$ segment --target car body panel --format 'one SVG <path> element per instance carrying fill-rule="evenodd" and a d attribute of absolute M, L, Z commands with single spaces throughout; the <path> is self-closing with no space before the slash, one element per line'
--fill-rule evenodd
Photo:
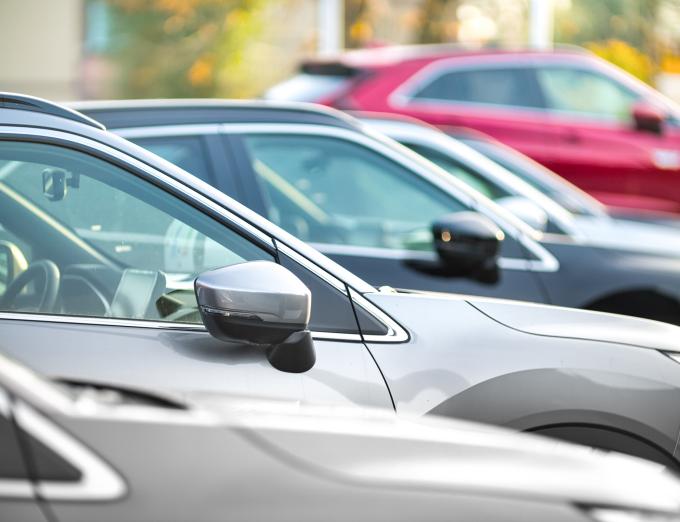
<path fill-rule="evenodd" d="M 40 479 L 36 486 L 44 491 L 43 502 L 58 520 L 202 520 L 413 520 L 449 520 L 452 511 L 469 519 L 580 521 L 588 520 L 585 508 L 604 506 L 620 511 L 639 510 L 671 514 L 680 510 L 680 482 L 661 466 L 615 454 L 603 455 L 584 448 L 461 421 L 437 419 L 407 420 L 383 411 L 295 405 L 214 394 L 208 397 L 197 394 L 182 403 L 160 405 L 134 401 L 116 389 L 57 388 L 3 356 L 0 360 L 0 391 L 15 397 L 12 407 L 22 427 L 29 411 L 42 430 L 58 432 L 63 446 L 88 445 L 93 460 L 80 463 L 82 473 L 97 461 L 110 463 L 123 488 L 115 498 L 64 501 L 47 490 Z"/>
<path fill-rule="evenodd" d="M 210 336 L 206 331 L 165 329 L 145 327 L 142 321 L 139 327 L 89 325 L 85 318 L 81 324 L 50 323 L 26 320 L 18 321 L 3 321 L 3 335 L 0 341 L 0 351 L 48 376 L 66 380 L 96 382 L 121 386 L 146 387 L 163 391 L 187 392 L 191 391 L 228 392 L 256 397 L 281 398 L 302 402 L 318 402 L 392 408 L 389 394 L 378 369 L 364 345 L 358 342 L 315 341 L 317 361 L 313 369 L 303 374 L 293 374 L 272 370 L 263 348 L 226 344 Z"/>
<path fill-rule="evenodd" d="M 390 387 L 398 413 L 421 414 L 429 412 L 483 422 L 493 422 L 523 430 L 558 424 L 583 423 L 640 433 L 672 455 L 674 451 L 680 424 L 680 364 L 657 352 L 609 342 L 580 343 L 579 338 L 595 339 L 600 326 L 589 329 L 587 321 L 573 325 L 567 318 L 563 323 L 555 317 L 542 319 L 540 314 L 535 314 L 534 332 L 549 332 L 528 335 L 520 330 L 510 329 L 484 312 L 484 306 L 511 314 L 516 303 L 490 300 L 476 307 L 476 298 L 431 294 L 413 294 L 406 297 L 396 294 L 369 294 L 368 298 L 388 312 L 407 318 L 404 323 L 411 333 L 412 341 L 407 345 L 368 345 Z M 664 338 L 666 325 L 659 325 L 659 337 Z M 594 321 L 610 319 L 593 313 Z M 527 318 L 531 316 L 531 306 L 527 305 Z M 456 321 L 452 334 L 451 319 Z M 542 392 L 547 386 L 551 394 Z"/>

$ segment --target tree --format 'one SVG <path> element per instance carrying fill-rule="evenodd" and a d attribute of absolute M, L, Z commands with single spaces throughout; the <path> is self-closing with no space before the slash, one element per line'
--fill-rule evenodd
<path fill-rule="evenodd" d="M 111 52 L 118 69 L 119 85 L 117 91 L 122 97 L 176 97 L 245 96 L 252 95 L 243 74 L 243 54 L 245 46 L 259 32 L 258 15 L 262 0 L 108 0 L 111 7 L 113 30 L 117 41 Z"/>

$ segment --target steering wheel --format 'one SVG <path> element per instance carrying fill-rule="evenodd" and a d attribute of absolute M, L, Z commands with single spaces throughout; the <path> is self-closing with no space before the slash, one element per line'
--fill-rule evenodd
<path fill-rule="evenodd" d="M 14 309 L 14 302 L 22 290 L 31 282 L 35 280 L 39 281 L 43 280 L 43 286 L 42 291 L 36 291 L 36 296 L 39 296 L 39 300 L 35 303 L 26 303 L 25 308 L 31 311 L 42 312 L 48 312 L 53 310 L 56 304 L 60 282 L 60 272 L 58 266 L 53 262 L 49 260 L 39 260 L 30 264 L 28 268 L 24 271 L 9 284 L 0 300 L 0 310 L 10 310 Z"/>

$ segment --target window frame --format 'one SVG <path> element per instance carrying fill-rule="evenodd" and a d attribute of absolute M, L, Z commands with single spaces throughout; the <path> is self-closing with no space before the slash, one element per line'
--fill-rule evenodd
<path fill-rule="evenodd" d="M 555 257 L 537 242 L 507 222 L 485 205 L 480 205 L 473 195 L 469 194 L 454 181 L 450 179 L 451 175 L 438 167 L 434 170 L 431 163 L 412 151 L 388 138 L 386 144 L 380 135 L 369 130 L 363 132 L 337 127 L 307 124 L 271 123 L 260 123 L 246 124 L 222 124 L 221 132 L 228 136 L 233 140 L 241 140 L 243 134 L 302 134 L 316 137 L 320 136 L 337 138 L 359 145 L 385 157 L 442 191 L 471 209 L 487 216 L 503 230 L 506 236 L 515 240 L 535 259 L 501 257 L 498 261 L 500 268 L 510 270 L 526 270 L 538 272 L 552 272 L 558 270 L 559 264 Z M 394 249 L 325 243 L 309 243 L 315 248 L 325 254 L 337 254 L 392 259 L 415 260 L 434 260 L 437 253 L 403 249 Z M 254 179 L 257 175 L 251 166 L 240 174 Z M 400 155 L 392 147 L 393 145 L 402 149 Z M 260 194 L 261 207 L 265 207 L 264 200 Z"/>
<path fill-rule="evenodd" d="M 418 71 L 388 96 L 388 103 L 396 107 L 413 108 L 431 108 L 445 106 L 453 108 L 483 108 L 535 114 L 546 114 L 546 101 L 535 74 L 538 64 L 532 60 L 522 59 L 510 61 L 496 57 L 476 57 L 474 61 L 467 58 L 450 58 L 433 61 Z M 531 75 L 530 79 L 534 84 L 541 98 L 541 107 L 530 107 L 515 105 L 500 104 L 416 97 L 416 93 L 448 74 L 457 72 L 487 70 L 494 70 L 496 69 L 526 69 Z"/>
<path fill-rule="evenodd" d="M 645 94 L 628 86 L 623 82 L 599 68 L 582 62 L 541 57 L 524 58 L 513 56 L 511 61 L 502 56 L 480 56 L 473 59 L 463 57 L 459 58 L 447 58 L 430 62 L 394 90 L 388 97 L 388 103 L 397 108 L 430 109 L 445 107 L 469 109 L 482 108 L 538 115 L 551 115 L 580 121 L 621 126 L 622 122 L 613 118 L 595 117 L 589 114 L 557 110 L 549 107 L 545 92 L 537 75 L 538 70 L 555 68 L 581 71 L 600 76 L 618 86 L 625 91 L 635 95 L 639 99 L 646 99 Z M 542 107 L 530 107 L 439 99 L 421 98 L 415 97 L 416 93 L 448 73 L 467 70 L 500 69 L 512 68 L 525 69 L 532 73 L 534 83 L 541 97 Z"/>
<path fill-rule="evenodd" d="M 314 262 L 283 243 L 277 238 L 253 225 L 227 207 L 214 201 L 188 184 L 183 182 L 160 170 L 157 166 L 134 157 L 122 150 L 85 136 L 72 134 L 58 130 L 41 129 L 39 134 L 34 128 L 12 128 L 8 130 L 0 127 L 0 141 L 23 141 L 56 146 L 77 151 L 109 163 L 152 184 L 248 240 L 269 253 L 278 261 L 278 250 L 287 248 L 287 254 L 305 267 L 334 286 L 350 299 L 345 283 Z M 168 330 L 206 331 L 204 324 L 195 324 L 129 319 L 44 314 L 0 311 L 0 320 L 14 320 L 74 324 L 146 328 Z M 365 341 L 385 343 L 404 342 L 408 340 L 408 333 L 399 324 L 358 293 L 352 302 L 364 309 L 387 327 L 386 335 L 369 335 L 328 332 L 311 332 L 314 339 L 349 341 Z"/>

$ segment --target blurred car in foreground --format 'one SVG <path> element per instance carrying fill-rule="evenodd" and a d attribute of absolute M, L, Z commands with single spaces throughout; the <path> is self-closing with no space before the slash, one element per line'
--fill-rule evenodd
<path fill-rule="evenodd" d="M 0 113 L 0 276 L 0 352 L 48 376 L 71 382 L 181 392 L 230 393 L 308 403 L 381 407 L 411 416 L 431 414 L 497 424 L 655 460 L 671 468 L 680 468 L 675 447 L 680 431 L 680 327 L 616 315 L 457 295 L 401 293 L 388 289 L 381 292 L 245 206 L 165 160 L 107 131 L 93 120 L 58 105 L 24 96 L 3 95 Z M 338 119 L 333 114 L 297 108 L 286 113 L 289 118 Z M 310 133 L 339 132 L 328 126 L 315 125 Z M 374 139 L 384 151 L 402 147 Z M 282 217 L 295 217 L 298 210 L 282 207 Z M 447 187 L 451 176 L 443 172 L 436 182 Z M 290 194 L 289 187 L 270 175 L 269 179 Z M 208 102 L 207 114 L 224 116 Z M 414 165 L 426 161 L 407 151 Z M 293 202 L 313 210 L 304 198 Z M 352 147 L 354 155 L 373 153 Z M 243 118 L 252 114 L 241 104 Z M 454 234 L 453 252 L 460 248 Z M 175 137 L 186 130 L 174 127 Z"/>
<path fill-rule="evenodd" d="M 453 512 L 456 519 L 507 522 L 609 522 L 613 520 L 644 522 L 677 522 L 680 518 L 680 482 L 660 466 L 622 455 L 594 453 L 588 449 L 459 421 L 399 419 L 394 413 L 299 406 L 217 396 L 204 400 L 175 400 L 152 392 L 101 387 L 55 385 L 0 355 L 0 515 L 9 522 L 234 521 L 414 521 L 450 521 Z"/>
<path fill-rule="evenodd" d="M 375 130 L 382 133 L 415 151 L 502 206 L 533 227 L 543 232 L 563 235 L 580 244 L 626 251 L 675 256 L 680 263 L 680 230 L 660 224 L 637 222 L 614 218 L 607 213 L 604 207 L 552 172 L 543 172 L 545 168 L 495 140 L 475 137 L 475 145 L 467 146 L 473 139 L 468 137 L 464 143 L 429 125 L 400 116 L 356 112 L 355 116 Z M 517 166 L 522 162 L 532 162 L 534 169 L 524 168 L 521 178 L 505 166 Z M 550 197 L 557 193 L 559 199 L 568 201 L 572 208 L 577 207 L 578 212 L 571 212 Z M 479 152 L 471 149 L 476 146 Z"/>
<path fill-rule="evenodd" d="M 342 109 L 393 112 L 415 117 L 446 130 L 450 127 L 469 127 L 482 131 L 519 150 L 611 205 L 680 213 L 680 108 L 650 87 L 620 69 L 589 53 L 573 48 L 558 48 L 552 51 L 472 50 L 449 46 L 405 46 L 352 51 L 334 58 L 313 59 L 303 64 L 298 75 L 268 91 L 267 98 L 324 103 Z"/>
<path fill-rule="evenodd" d="M 648 245 L 622 243 L 615 230 L 600 235 L 597 242 L 582 241 L 569 213 L 534 191 L 553 215 L 545 234 L 539 234 L 468 184 L 457 179 L 397 143 L 365 128 L 355 119 L 337 111 L 317 106 L 273 102 L 152 101 L 88 102 L 72 105 L 105 124 L 109 129 L 170 160 L 258 212 L 377 287 L 387 285 L 402 289 L 449 292 L 519 299 L 636 316 L 680 324 L 680 267 L 677 240 L 662 239 L 665 249 L 649 249 Z M 454 236 L 459 242 L 446 241 Z"/>

